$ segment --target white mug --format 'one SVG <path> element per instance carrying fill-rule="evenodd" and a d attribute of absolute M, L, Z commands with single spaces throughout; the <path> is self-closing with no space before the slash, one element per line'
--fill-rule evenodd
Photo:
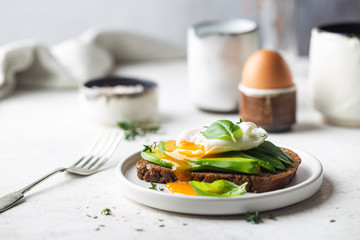
<path fill-rule="evenodd" d="M 309 56 L 310 63 L 309 72 L 311 96 L 314 106 L 323 116 L 327 123 L 345 126 L 360 127 L 360 23 L 347 23 L 341 24 L 326 25 L 313 28 L 311 35 L 310 51 Z"/>
<path fill-rule="evenodd" d="M 202 110 L 221 112 L 232 112 L 238 110 L 238 103 L 239 95 L 237 87 L 241 80 L 242 68 L 247 58 L 258 49 L 258 41 L 257 24 L 252 21 L 244 19 L 231 19 L 233 20 L 213 21 L 200 23 L 195 25 L 188 30 L 188 46 L 187 50 L 188 58 L 188 71 L 190 94 L 193 102 Z"/>

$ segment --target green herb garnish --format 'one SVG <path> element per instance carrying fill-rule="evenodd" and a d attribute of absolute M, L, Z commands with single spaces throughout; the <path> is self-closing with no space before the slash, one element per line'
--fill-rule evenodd
<path fill-rule="evenodd" d="M 254 212 L 256 213 L 249 213 L 251 212 L 246 213 L 246 217 L 247 217 L 246 221 L 249 222 L 251 222 L 255 224 L 258 224 L 263 222 L 260 216 L 258 211 Z"/>
<path fill-rule="evenodd" d="M 101 214 L 104 215 L 111 215 L 112 213 L 110 209 L 108 208 L 106 208 L 102 210 Z"/>
<path fill-rule="evenodd" d="M 270 215 L 269 213 L 269 218 L 276 221 L 277 219 L 275 215 L 271 213 Z"/>
<path fill-rule="evenodd" d="M 143 152 L 147 151 L 152 152 L 152 147 L 149 145 L 143 145 L 144 147 L 143 151 L 142 149 Z"/>
<path fill-rule="evenodd" d="M 133 140 L 137 137 L 135 136 L 143 136 L 149 133 L 153 133 L 157 132 L 160 128 L 159 126 L 155 126 L 147 124 L 141 123 L 134 123 L 122 122 L 118 122 L 117 125 L 120 128 L 124 130 L 126 140 Z"/>
<path fill-rule="evenodd" d="M 158 190 L 157 186 L 158 187 L 156 183 L 150 182 L 151 186 L 150 185 L 149 189 L 156 190 L 157 191 Z M 159 187 L 160 192 L 161 191 L 164 191 L 164 188 L 163 187 Z"/>
<path fill-rule="evenodd" d="M 219 120 L 209 126 L 203 133 L 204 136 L 208 139 L 216 139 L 231 140 L 236 143 L 236 135 L 241 133 L 240 127 L 232 122 L 228 120 Z"/>
<path fill-rule="evenodd" d="M 144 230 L 142 228 L 139 228 L 135 229 L 135 231 L 142 232 Z"/>
<path fill-rule="evenodd" d="M 148 187 L 150 188 L 148 189 L 157 190 L 157 184 L 152 182 L 150 182 L 151 186 L 152 187 Z"/>
<path fill-rule="evenodd" d="M 92 216 L 89 214 L 85 215 L 90 218 L 97 219 L 99 217 L 95 216 Z"/>
<path fill-rule="evenodd" d="M 105 227 L 105 225 L 99 225 L 95 230 L 95 231 L 99 231 L 101 228 Z"/>
<path fill-rule="evenodd" d="M 144 147 L 145 148 L 141 151 L 144 152 L 149 151 L 150 153 L 153 152 L 153 149 L 154 151 L 157 146 L 157 144 L 155 141 L 153 144 L 149 145 L 143 145 Z"/>
<path fill-rule="evenodd" d="M 199 196 L 206 196 L 225 197 L 238 196 L 242 195 L 246 192 L 246 188 L 247 182 L 241 185 L 240 186 L 232 182 L 225 180 L 217 180 L 211 183 L 210 183 L 195 181 L 190 181 L 189 183 L 195 191 Z"/>

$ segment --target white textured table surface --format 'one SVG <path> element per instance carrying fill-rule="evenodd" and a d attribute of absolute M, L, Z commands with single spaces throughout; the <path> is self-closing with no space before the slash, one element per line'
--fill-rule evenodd
<path fill-rule="evenodd" d="M 133 202 L 122 195 L 122 190 L 116 178 L 115 167 L 122 158 L 142 148 L 142 144 L 147 144 L 159 139 L 174 139 L 182 130 L 220 119 L 239 120 L 236 114 L 216 114 L 201 112 L 191 103 L 187 94 L 186 66 L 183 61 L 148 63 L 121 67 L 118 72 L 125 75 L 146 78 L 158 82 L 160 87 L 160 116 L 162 129 L 160 133 L 128 142 L 123 141 L 119 149 L 103 171 L 88 177 L 78 177 L 67 174 L 59 174 L 27 193 L 25 202 L 0 215 L 0 239 L 190 239 L 264 239 L 304 239 L 359 239 L 360 231 L 360 129 L 336 127 L 324 124 L 320 116 L 310 106 L 307 99 L 307 78 L 306 65 L 293 71 L 298 89 L 298 123 L 291 132 L 271 134 L 269 139 L 275 142 L 295 146 L 314 155 L 322 162 L 324 169 L 324 181 L 319 192 L 309 199 L 286 208 L 270 211 L 277 217 L 277 221 L 270 220 L 267 213 L 261 213 L 265 222 L 257 225 L 246 222 L 244 216 L 234 216 L 212 217 L 183 215 L 160 211 Z M 76 91 L 56 91 L 34 90 L 18 92 L 13 96 L 0 102 L 0 196 L 23 187 L 37 178 L 60 166 L 68 166 L 77 159 L 99 133 L 101 127 L 89 123 L 79 116 Z M 104 216 L 99 213 L 105 208 L 111 208 L 113 216 Z"/>

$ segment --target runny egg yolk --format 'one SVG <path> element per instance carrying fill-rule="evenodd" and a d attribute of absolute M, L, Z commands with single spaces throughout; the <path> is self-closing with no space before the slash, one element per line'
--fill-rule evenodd
<path fill-rule="evenodd" d="M 172 193 L 178 193 L 188 195 L 196 196 L 198 195 L 195 191 L 191 186 L 189 183 L 185 182 L 172 182 L 168 183 L 164 186 Z"/>
<path fill-rule="evenodd" d="M 187 158 L 199 158 L 204 155 L 204 147 L 190 142 L 183 142 L 177 145 L 175 140 L 171 140 L 166 142 L 165 143 L 165 150 L 167 153 L 171 153 L 175 152 L 178 153 Z M 179 159 L 172 156 L 166 155 L 168 154 L 162 154 L 162 159 L 173 163 L 174 165 L 173 171 L 174 171 L 178 179 L 178 182 L 187 182 L 191 180 L 190 174 L 190 169 L 192 165 L 184 159 Z"/>
<path fill-rule="evenodd" d="M 187 182 L 191 180 L 190 177 L 190 170 L 189 170 L 192 166 L 191 164 L 184 160 L 174 158 L 166 154 L 162 154 L 162 159 L 173 163 L 174 165 L 173 171 L 174 171 L 177 177 L 179 182 Z M 172 140 L 165 142 L 165 151 L 168 152 L 173 152 L 176 148 L 177 150 L 176 141 Z"/>
<path fill-rule="evenodd" d="M 191 180 L 191 176 L 190 169 L 192 165 L 186 161 L 181 159 L 174 158 L 165 154 L 162 155 L 163 159 L 171 162 L 175 164 L 175 168 L 173 169 L 178 179 L 176 182 L 171 182 L 166 184 L 165 186 L 170 192 L 174 193 L 178 193 L 188 195 L 194 195 L 194 196 L 198 195 L 188 182 Z M 177 145 L 175 140 L 170 140 L 165 143 L 165 151 L 169 153 L 176 152 L 189 158 L 198 158 L 203 157 L 205 153 L 204 146 L 195 144 L 191 142 L 182 142 Z"/>
<path fill-rule="evenodd" d="M 172 140 L 166 142 L 165 149 L 168 152 L 174 152 L 174 151 L 189 158 L 199 158 L 205 155 L 205 147 L 202 145 L 198 145 L 192 142 L 184 141 L 179 144 L 176 144 L 176 141 Z"/>

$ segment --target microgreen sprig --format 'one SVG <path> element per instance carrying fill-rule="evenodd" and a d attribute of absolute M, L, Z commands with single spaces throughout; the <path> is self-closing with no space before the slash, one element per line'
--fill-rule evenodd
<path fill-rule="evenodd" d="M 151 145 L 143 145 L 144 147 L 143 151 L 142 149 L 143 152 L 147 151 L 152 152 L 152 148 Z"/>
<path fill-rule="evenodd" d="M 150 188 L 148 189 L 157 190 L 157 184 L 152 182 L 150 182 L 151 186 L 152 187 L 148 187 Z"/>
<path fill-rule="evenodd" d="M 152 182 L 150 182 L 151 186 L 151 187 L 148 188 L 156 191 L 161 190 L 159 191 L 163 191 L 166 189 L 164 187 L 160 187 L 158 188 L 157 184 Z"/>
<path fill-rule="evenodd" d="M 249 222 L 256 223 L 254 224 L 259 224 L 263 222 L 263 221 L 260 216 L 258 211 L 254 212 L 256 213 L 249 213 L 251 212 L 246 213 L 246 217 L 247 217 L 246 221 Z"/>
<path fill-rule="evenodd" d="M 133 140 L 138 136 L 143 136 L 149 133 L 153 133 L 157 132 L 160 128 L 159 126 L 149 125 L 151 124 L 139 123 L 119 122 L 118 121 L 117 126 L 123 130 L 124 130 L 126 140 Z"/>
<path fill-rule="evenodd" d="M 271 219 L 277 221 L 277 219 L 275 215 L 271 213 L 269 215 L 270 220 Z"/>
<path fill-rule="evenodd" d="M 144 147 L 143 151 L 142 149 L 143 152 L 147 151 L 151 152 L 156 148 L 157 144 L 158 143 L 154 142 L 150 145 L 143 145 Z"/>

